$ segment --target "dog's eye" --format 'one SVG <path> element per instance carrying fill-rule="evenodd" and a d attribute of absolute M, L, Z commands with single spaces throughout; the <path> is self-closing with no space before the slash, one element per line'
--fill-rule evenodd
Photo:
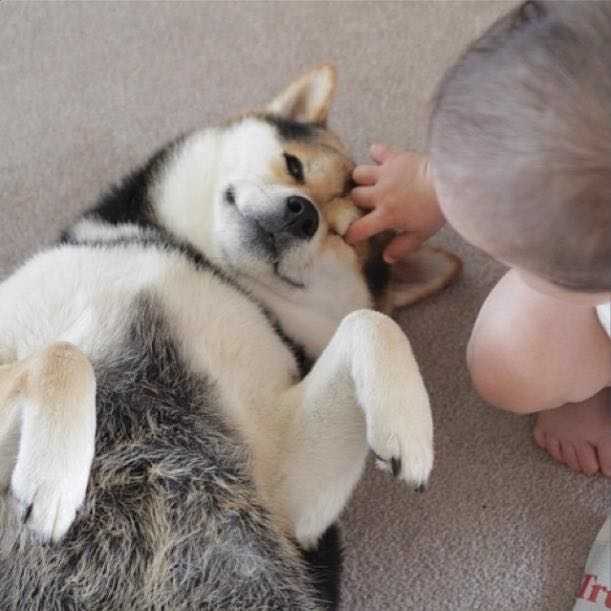
<path fill-rule="evenodd" d="M 304 175 L 302 162 L 296 157 L 287 153 L 284 153 L 284 156 L 288 173 L 294 178 L 297 182 L 302 183 L 304 182 Z"/>

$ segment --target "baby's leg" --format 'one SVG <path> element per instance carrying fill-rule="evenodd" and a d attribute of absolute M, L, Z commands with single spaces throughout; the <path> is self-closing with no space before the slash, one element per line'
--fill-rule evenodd
<path fill-rule="evenodd" d="M 483 305 L 469 343 L 467 357 L 474 385 L 485 400 L 499 407 L 518 413 L 529 413 L 561 408 L 561 411 L 541 414 L 537 430 L 537 440 L 555 457 L 568 464 L 583 465 L 579 470 L 590 472 L 600 467 L 611 474 L 611 465 L 606 463 L 611 452 L 610 417 L 605 400 L 607 396 L 603 389 L 611 385 L 611 344 L 600 324 L 592 307 L 577 305 L 537 293 L 523 283 L 516 272 L 512 270 L 503 277 Z M 555 421 L 554 430 L 547 431 L 552 414 Z M 607 427 L 600 427 L 600 418 L 607 420 Z M 557 441 L 561 451 L 556 452 Z M 597 458 L 592 446 L 598 450 Z M 579 460 L 573 460 L 574 453 Z"/>

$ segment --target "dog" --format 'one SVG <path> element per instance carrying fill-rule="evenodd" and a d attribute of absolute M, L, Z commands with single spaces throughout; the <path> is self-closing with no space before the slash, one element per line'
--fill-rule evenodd
<path fill-rule="evenodd" d="M 341 551 L 336 522 L 362 472 L 370 449 L 381 466 L 416 489 L 426 485 L 433 463 L 433 429 L 428 395 L 407 337 L 384 311 L 417 300 L 443 287 L 457 275 L 459 261 L 446 252 L 425 248 L 411 259 L 418 281 L 398 286 L 373 242 L 354 249 L 342 237 L 359 212 L 349 200 L 353 163 L 341 140 L 325 125 L 337 83 L 334 68 L 324 64 L 290 84 L 265 109 L 176 139 L 98 199 L 64 234 L 55 246 L 31 258 L 0 286 L 0 609 L 317 609 L 337 606 Z"/>

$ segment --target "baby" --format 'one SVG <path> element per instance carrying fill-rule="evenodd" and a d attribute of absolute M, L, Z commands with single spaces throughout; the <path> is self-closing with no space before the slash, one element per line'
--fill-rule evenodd
<path fill-rule="evenodd" d="M 582 473 L 611 475 L 611 343 L 609 325 L 611 286 L 611 2 L 527 2 L 492 26 L 447 73 L 435 98 L 430 130 L 430 158 L 374 144 L 370 153 L 376 165 L 358 166 L 354 172 L 354 202 L 371 211 L 352 225 L 346 239 L 355 243 L 383 230 L 394 229 L 398 234 L 384 252 L 390 263 L 416 249 L 447 221 L 469 242 L 511 268 L 494 288 L 481 309 L 467 349 L 467 361 L 475 388 L 488 403 L 518 413 L 539 413 L 534 431 L 535 441 L 555 459 Z"/>

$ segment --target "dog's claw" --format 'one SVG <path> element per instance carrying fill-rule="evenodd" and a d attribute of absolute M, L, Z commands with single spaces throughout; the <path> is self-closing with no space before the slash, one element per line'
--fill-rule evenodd
<path fill-rule="evenodd" d="M 374 451 L 373 453 L 378 463 L 379 468 L 387 472 L 392 472 L 393 477 L 397 478 L 400 474 L 402 465 L 401 458 L 397 458 L 393 457 L 389 460 L 383 458 L 376 453 Z"/>
<path fill-rule="evenodd" d="M 415 492 L 420 493 L 421 493 L 425 492 L 427 488 L 426 484 L 422 483 L 424 484 L 421 484 L 415 488 Z"/>
<path fill-rule="evenodd" d="M 27 523 L 31 515 L 33 507 L 33 503 L 30 503 L 27 507 L 23 515 L 23 524 Z"/>

